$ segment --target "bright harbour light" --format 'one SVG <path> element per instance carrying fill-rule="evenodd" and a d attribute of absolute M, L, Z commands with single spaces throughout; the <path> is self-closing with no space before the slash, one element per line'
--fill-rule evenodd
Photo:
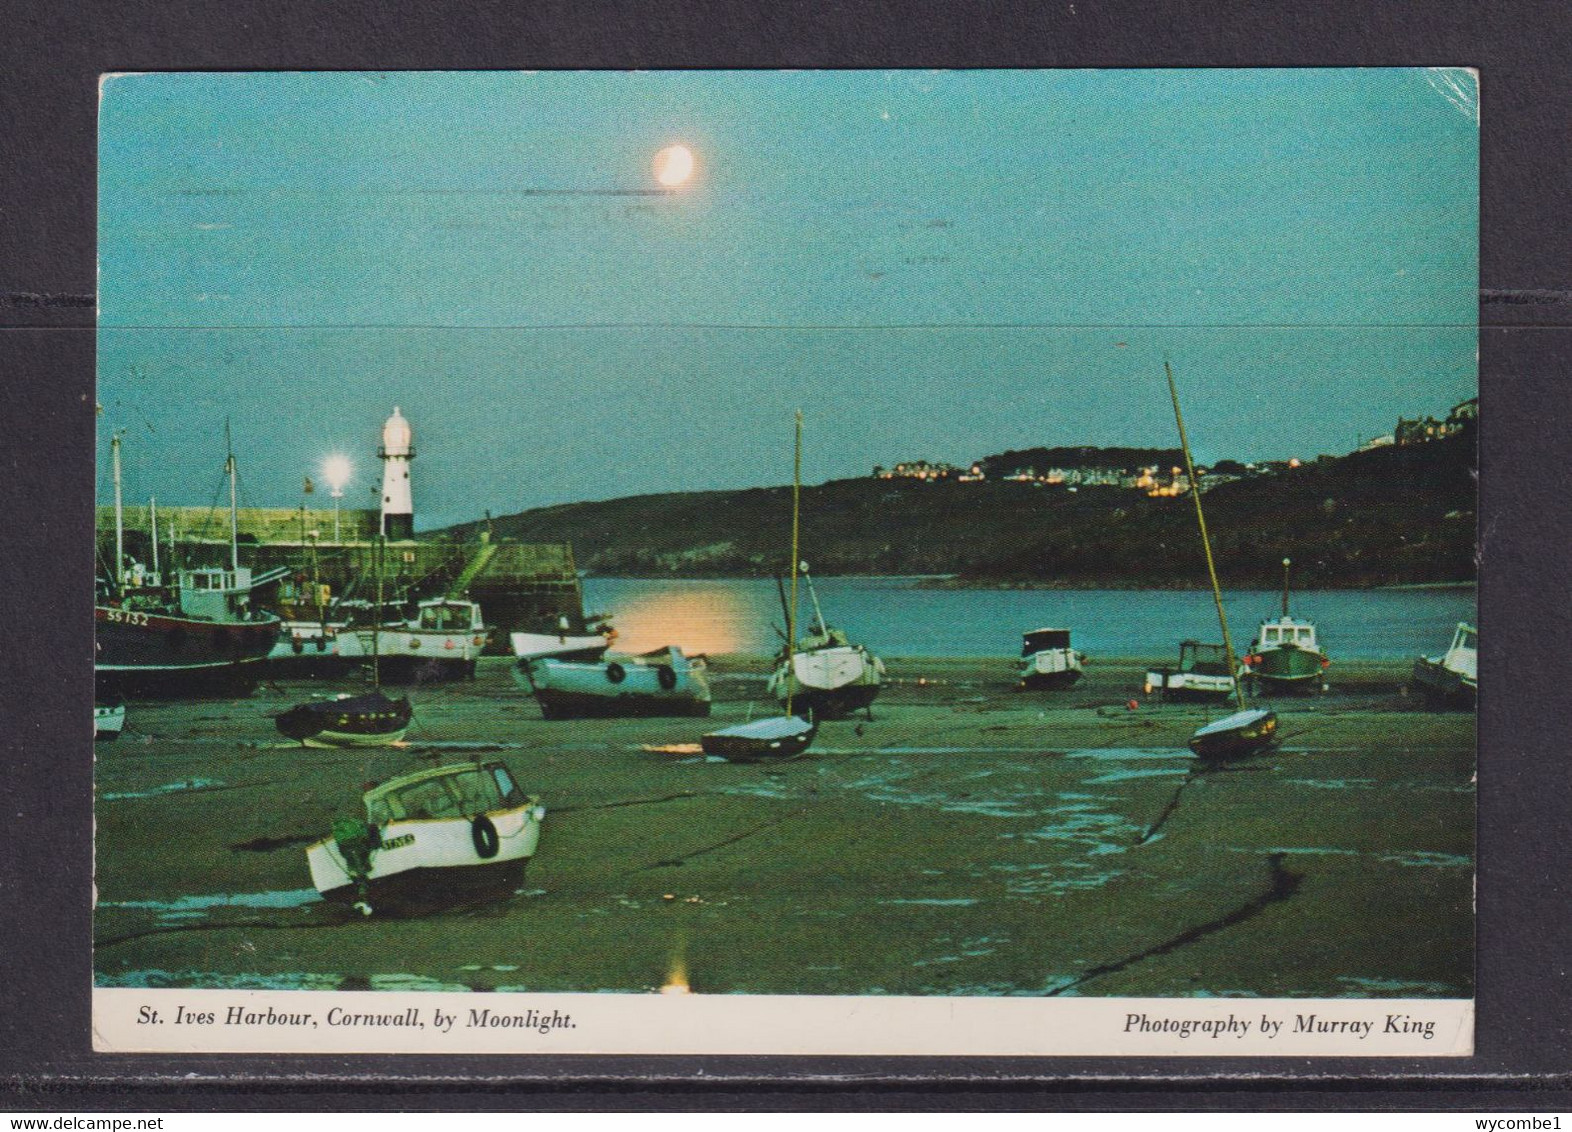
<path fill-rule="evenodd" d="M 352 475 L 352 467 L 348 458 L 341 455 L 333 455 L 326 458 L 323 465 L 322 478 L 335 491 L 341 490 L 350 479 Z"/>

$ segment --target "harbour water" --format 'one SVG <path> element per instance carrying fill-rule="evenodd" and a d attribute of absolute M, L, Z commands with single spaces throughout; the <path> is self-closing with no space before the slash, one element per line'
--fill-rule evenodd
<path fill-rule="evenodd" d="M 1183 639 L 1219 640 L 1215 606 L 1208 590 L 1014 590 L 937 588 L 924 578 L 815 578 L 825 617 L 880 654 L 898 656 L 986 657 L 1017 654 L 1022 631 L 1045 626 L 1071 628 L 1076 647 L 1096 657 L 1165 656 Z M 611 614 L 619 633 L 618 649 L 637 652 L 672 644 L 700 653 L 770 653 L 779 645 L 776 627 L 785 624 L 776 585 L 771 579 L 668 580 L 590 577 L 583 582 L 586 609 Z M 1477 590 L 1471 587 L 1296 591 L 1291 596 L 1292 613 L 1316 621 L 1322 645 L 1335 660 L 1397 660 L 1442 652 L 1459 621 L 1476 619 Z M 1236 648 L 1247 645 L 1261 619 L 1280 612 L 1280 591 L 1234 590 L 1223 593 Z M 805 587 L 800 593 L 799 619 L 806 625 L 813 613 Z"/>

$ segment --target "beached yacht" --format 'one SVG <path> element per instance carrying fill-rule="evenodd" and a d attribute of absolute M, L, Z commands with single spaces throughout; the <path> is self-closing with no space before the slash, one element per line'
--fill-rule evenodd
<path fill-rule="evenodd" d="M 816 616 L 813 630 L 781 653 L 767 687 L 782 703 L 793 702 L 799 711 L 809 713 L 816 719 L 840 719 L 858 710 L 868 711 L 880 689 L 886 671 L 882 661 L 863 645 L 853 643 L 845 632 L 825 622 L 806 562 L 799 565 L 807 585 Z"/>

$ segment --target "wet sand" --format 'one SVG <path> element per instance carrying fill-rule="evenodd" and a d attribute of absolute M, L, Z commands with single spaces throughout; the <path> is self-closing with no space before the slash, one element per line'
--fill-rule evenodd
<path fill-rule="evenodd" d="M 413 689 L 417 717 L 404 749 L 336 753 L 286 744 L 267 717 L 319 692 L 357 690 L 357 682 L 281 681 L 241 700 L 132 705 L 122 740 L 98 746 L 96 968 L 98 985 L 646 992 L 684 977 L 696 992 L 813 994 L 1470 997 L 1473 961 L 1474 716 L 1428 711 L 1403 691 L 1407 665 L 1337 664 L 1330 694 L 1276 701 L 1283 739 L 1278 752 L 1218 770 L 1198 770 L 1184 744 L 1197 725 L 1231 709 L 1159 703 L 1140 694 L 1144 663 L 1100 660 L 1071 691 L 1016 692 L 1011 661 L 888 660 L 892 680 L 868 719 L 826 722 L 808 756 L 790 763 L 741 765 L 707 760 L 695 747 L 701 732 L 765 713 L 762 658 L 712 658 L 713 718 L 544 722 L 501 660 L 483 662 L 477 680 Z M 357 814 L 362 783 L 475 755 L 487 745 L 548 808 L 539 853 L 512 899 L 413 919 L 350 918 L 315 899 L 302 851 L 339 817 Z"/>

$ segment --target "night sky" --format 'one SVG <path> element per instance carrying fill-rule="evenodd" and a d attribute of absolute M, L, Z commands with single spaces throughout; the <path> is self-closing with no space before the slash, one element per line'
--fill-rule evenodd
<path fill-rule="evenodd" d="M 551 503 L 651 492 L 749 486 L 790 480 L 791 409 L 806 412 L 805 479 L 817 482 L 912 458 L 958 461 L 1036 444 L 1172 445 L 1175 439 L 1161 362 L 1172 358 L 1198 458 L 1281 458 L 1345 452 L 1408 415 L 1438 414 L 1476 391 L 1478 120 L 1474 81 L 1466 72 L 1410 70 L 1241 71 L 144 74 L 106 79 L 101 98 L 99 375 L 101 491 L 110 432 L 124 429 L 128 499 L 206 505 L 218 489 L 228 417 L 249 505 L 291 506 L 331 452 L 347 453 L 357 469 L 344 503 L 374 505 L 380 426 L 397 403 L 414 426 L 416 524 L 423 527 Z M 695 177 L 670 191 L 656 184 L 651 160 L 673 142 L 696 154 Z"/>

